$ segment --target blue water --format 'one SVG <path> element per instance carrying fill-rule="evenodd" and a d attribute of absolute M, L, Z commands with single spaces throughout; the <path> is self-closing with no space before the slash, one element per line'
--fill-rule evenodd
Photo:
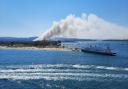
<path fill-rule="evenodd" d="M 103 41 L 99 42 L 95 41 L 93 42 L 89 42 L 81 43 L 81 42 L 76 45 L 80 47 L 85 46 L 89 44 L 96 44 L 100 46 L 100 47 L 104 47 L 105 45 L 109 45 L 113 50 L 113 51 L 117 53 L 117 56 L 109 56 L 101 55 L 86 53 L 78 52 L 64 51 L 60 51 L 32 50 L 27 50 L 7 49 L 0 49 L 0 89 L 128 89 L 128 42 L 126 41 Z"/>

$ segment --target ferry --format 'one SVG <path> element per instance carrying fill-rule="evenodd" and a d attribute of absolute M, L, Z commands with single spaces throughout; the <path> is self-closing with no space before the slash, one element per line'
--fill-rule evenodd
<path fill-rule="evenodd" d="M 110 48 L 108 47 L 105 49 L 96 47 L 95 45 L 95 47 L 89 46 L 91 47 L 87 47 L 80 50 L 83 52 L 93 53 L 98 54 L 99 54 L 112 56 L 116 56 L 116 53 L 112 52 Z"/>

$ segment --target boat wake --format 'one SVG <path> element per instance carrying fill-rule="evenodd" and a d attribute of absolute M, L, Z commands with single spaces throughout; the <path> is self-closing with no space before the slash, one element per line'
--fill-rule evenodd
<path fill-rule="evenodd" d="M 80 80 L 78 81 L 87 80 L 104 80 L 102 81 L 107 80 L 111 80 L 109 79 L 115 80 L 128 79 L 128 68 L 116 67 L 101 66 L 91 65 L 83 65 L 75 64 L 77 65 L 65 64 L 38 64 L 36 65 L 7 65 L 9 66 L 0 65 L 0 79 L 6 79 L 23 80 L 38 79 L 55 80 Z"/>

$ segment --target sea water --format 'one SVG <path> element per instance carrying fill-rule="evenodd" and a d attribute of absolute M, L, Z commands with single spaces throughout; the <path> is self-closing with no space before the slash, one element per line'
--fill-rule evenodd
<path fill-rule="evenodd" d="M 104 47 L 104 45 L 109 45 L 117 55 L 115 56 L 108 56 L 95 54 L 79 52 L 67 51 L 62 51 L 42 50 L 35 50 L 15 49 L 0 49 L 0 89 L 128 89 L 128 41 L 103 41 L 99 42 L 95 41 L 93 42 L 88 41 L 90 42 L 85 41 L 87 42 L 79 42 L 76 46 L 83 47 L 92 44 L 97 44 L 101 47 Z"/>

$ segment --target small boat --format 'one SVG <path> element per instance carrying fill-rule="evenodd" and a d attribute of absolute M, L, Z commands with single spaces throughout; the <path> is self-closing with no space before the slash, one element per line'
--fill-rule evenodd
<path fill-rule="evenodd" d="M 99 54 L 112 56 L 116 56 L 116 53 L 112 52 L 110 48 L 108 47 L 105 49 L 96 47 L 95 45 L 95 47 L 89 46 L 91 47 L 87 47 L 80 50 L 83 52 L 93 53 L 98 54 Z"/>

